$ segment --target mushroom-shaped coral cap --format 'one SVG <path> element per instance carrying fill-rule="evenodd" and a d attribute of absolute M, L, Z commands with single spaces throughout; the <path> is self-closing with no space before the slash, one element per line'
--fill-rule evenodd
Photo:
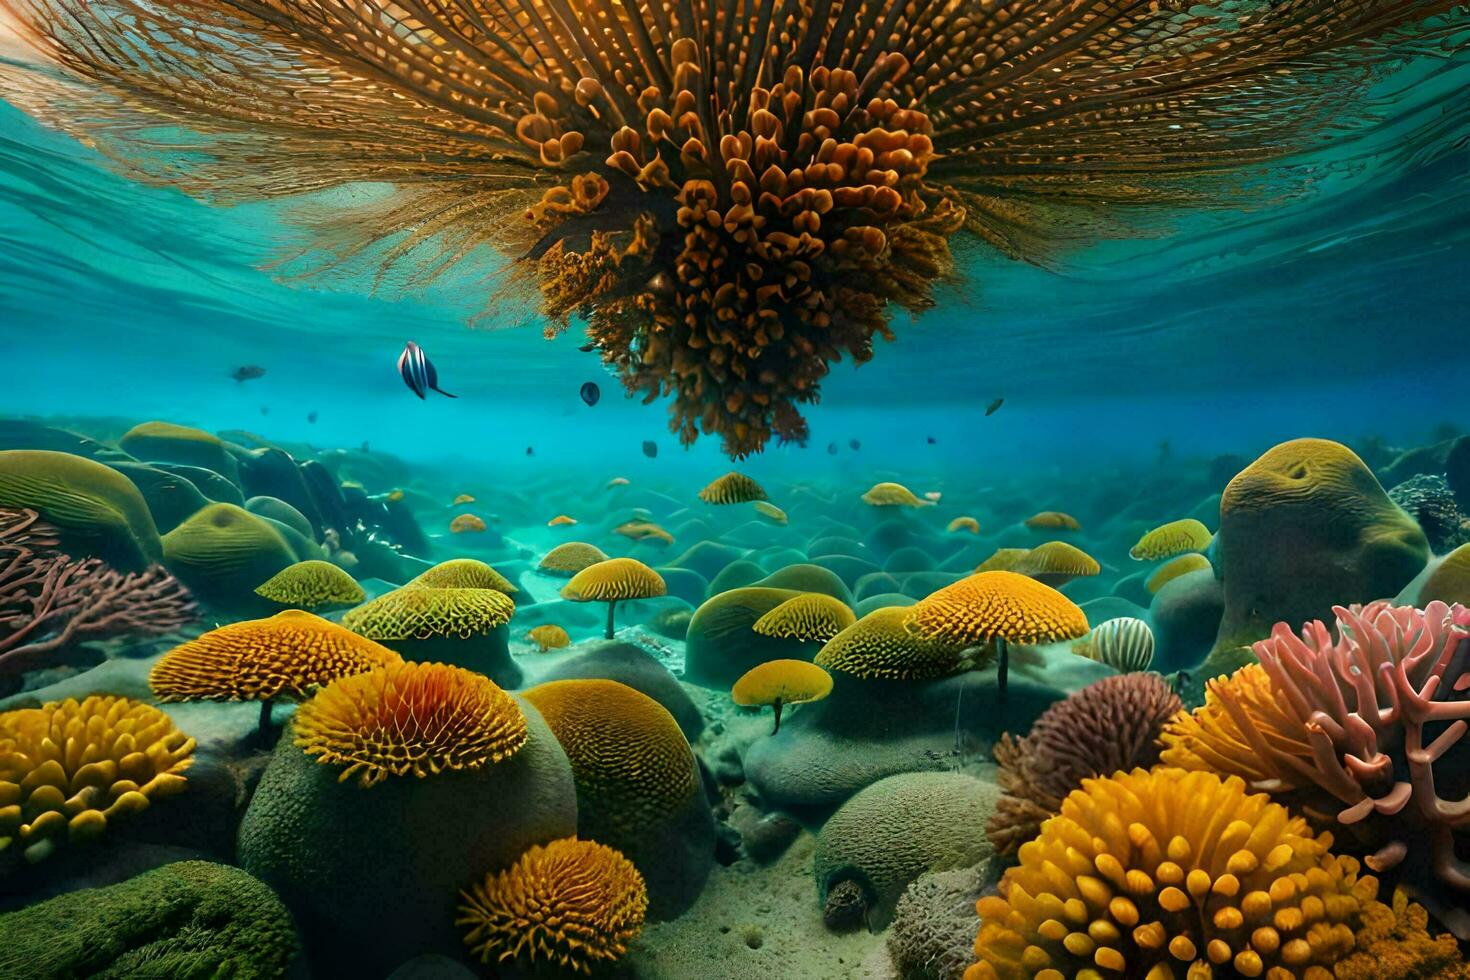
<path fill-rule="evenodd" d="M 699 492 L 699 499 L 709 504 L 724 505 L 743 503 L 769 499 L 766 492 L 755 480 L 736 472 L 731 472 L 714 480 Z"/>
<path fill-rule="evenodd" d="M 790 704 L 821 700 L 830 693 L 833 683 L 831 675 L 821 667 L 806 661 L 790 659 L 779 659 L 760 664 L 748 671 L 736 681 L 731 690 L 731 698 L 737 706 L 767 706 L 775 703 Z"/>
<path fill-rule="evenodd" d="M 906 626 L 911 608 L 894 606 L 874 610 L 840 632 L 824 645 L 814 661 L 818 666 L 864 678 L 903 680 L 922 680 L 949 676 L 967 668 L 962 658 L 963 646 L 925 639 Z"/>
<path fill-rule="evenodd" d="M 1211 563 L 1205 555 L 1194 553 L 1186 553 L 1172 559 L 1161 566 L 1150 575 L 1145 584 L 1147 591 L 1151 594 L 1155 594 L 1165 585 L 1177 578 L 1193 572 L 1212 569 Z"/>
<path fill-rule="evenodd" d="M 606 488 L 610 489 L 616 487 L 629 485 L 630 481 L 626 478 L 622 477 L 614 477 L 607 482 Z"/>
<path fill-rule="evenodd" d="M 548 521 L 546 526 L 551 527 L 570 526 L 578 523 L 576 519 L 564 514 L 559 514 Z"/>
<path fill-rule="evenodd" d="M 485 532 L 486 528 L 484 520 L 473 514 L 465 513 L 455 516 L 451 521 L 449 527 L 451 532 L 456 534 Z"/>
<path fill-rule="evenodd" d="M 645 882 L 633 864 L 618 851 L 593 841 L 569 838 L 531 847 L 511 867 L 487 877 L 462 894 L 456 924 L 470 927 L 464 941 L 485 964 L 520 960 L 529 967 L 546 966 L 587 975 L 620 959 L 641 930 L 649 902 Z"/>
<path fill-rule="evenodd" d="M 608 556 L 593 545 L 583 542 L 575 541 L 561 544 L 554 548 L 544 556 L 538 566 L 538 570 L 546 574 L 569 577 L 592 565 L 608 560 Z"/>
<path fill-rule="evenodd" d="M 1060 814 L 1043 824 L 1039 838 L 1019 848 L 1019 865 L 1006 871 L 998 893 L 976 903 L 981 925 L 974 946 L 978 962 L 966 970 L 965 980 L 1121 976 L 1142 978 L 1227 976 L 1328 979 L 1332 964 L 1354 950 L 1354 931 L 1362 911 L 1376 894 L 1377 880 L 1358 876 L 1358 861 L 1330 853 L 1331 835 L 1314 836 L 1306 822 L 1262 794 L 1249 795 L 1241 779 L 1161 767 L 1087 780 L 1063 801 Z"/>
<path fill-rule="evenodd" d="M 836 598 L 820 593 L 805 593 L 783 602 L 756 620 L 752 627 L 755 632 L 765 636 L 806 641 L 826 642 L 856 622 L 856 617 L 848 606 Z"/>
<path fill-rule="evenodd" d="M 1033 529 L 1064 530 L 1080 530 L 1080 523 L 1072 516 L 1064 512 L 1048 511 L 1042 511 L 1025 520 L 1025 526 Z"/>
<path fill-rule="evenodd" d="M 154 694 L 162 701 L 209 700 L 218 701 L 268 700 L 279 697 L 299 700 L 308 696 L 315 687 L 343 677 L 400 661 L 399 654 L 352 631 L 307 612 L 289 609 L 269 618 L 239 622 L 214 629 L 165 653 L 150 671 L 149 681 Z"/>
<path fill-rule="evenodd" d="M 1012 570 L 1015 565 L 1029 553 L 1029 549 L 1021 548 L 999 548 L 974 569 L 976 573 L 1000 570 Z"/>
<path fill-rule="evenodd" d="M 1036 644 L 1077 638 L 1089 631 L 1086 616 L 1072 601 L 1053 588 L 1024 575 L 1009 571 L 990 571 L 977 573 L 934 592 L 908 609 L 911 622 L 924 637 L 964 645 L 973 645 L 996 639 L 1022 644 Z"/>
<path fill-rule="evenodd" d="M 106 831 L 109 821 L 147 808 L 151 799 L 171 795 L 185 788 L 184 770 L 191 764 L 195 741 L 177 730 L 168 715 L 151 706 L 123 697 L 93 696 L 80 701 L 74 699 L 0 713 L 0 855 L 16 845 L 29 863 L 45 859 L 62 843 L 94 840 Z"/>
<path fill-rule="evenodd" d="M 1068 543 L 1059 541 L 1050 541 L 1029 551 L 1011 566 L 1010 570 L 1033 578 L 1048 585 L 1059 586 L 1077 577 L 1090 577 L 1099 574 L 1101 568 L 1098 562 L 1088 554 Z"/>
<path fill-rule="evenodd" d="M 330 562 L 313 559 L 288 566 L 255 589 L 256 594 L 279 604 L 307 610 L 336 605 L 354 605 L 363 601 L 365 597 L 363 589 L 347 572 Z"/>
<path fill-rule="evenodd" d="M 515 603 L 504 593 L 490 589 L 474 588 L 403 586 L 345 613 L 341 621 L 348 629 L 375 640 L 384 641 L 449 637 L 467 638 L 486 634 L 508 622 L 515 613 Z"/>
<path fill-rule="evenodd" d="M 630 558 L 613 558 L 590 566 L 577 573 L 561 591 L 561 595 L 568 600 L 581 602 L 590 601 L 614 602 L 624 600 L 648 598 L 666 595 L 666 586 L 661 576 L 646 564 Z"/>
<path fill-rule="evenodd" d="M 753 509 L 769 522 L 781 526 L 788 525 L 788 517 L 784 510 L 767 501 L 760 500 L 753 502 Z"/>
<path fill-rule="evenodd" d="M 458 506 L 477 502 L 476 499 L 472 494 L 463 493 L 456 496 L 453 500 L 451 506 Z"/>
<path fill-rule="evenodd" d="M 1161 525 L 1144 534 L 1130 550 L 1128 555 L 1137 560 L 1155 560 L 1193 552 L 1202 551 L 1210 545 L 1213 535 L 1203 523 L 1193 518 L 1186 518 Z"/>
<path fill-rule="evenodd" d="M 892 482 L 881 482 L 876 484 L 863 494 L 861 500 L 871 506 L 899 506 L 914 507 L 929 506 L 930 502 L 921 499 L 906 487 L 901 484 Z"/>
<path fill-rule="evenodd" d="M 946 530 L 951 533 L 962 532 L 966 532 L 979 535 L 980 531 L 980 526 L 978 520 L 971 516 L 960 516 L 951 520 L 948 524 Z"/>
<path fill-rule="evenodd" d="M 563 627 L 553 624 L 545 624 L 534 627 L 528 631 L 529 638 L 536 643 L 540 652 L 545 652 L 549 650 L 563 648 L 571 644 L 570 637 Z"/>
<path fill-rule="evenodd" d="M 526 718 L 514 699 L 483 674 L 450 665 L 437 663 L 399 662 L 370 672 L 342 678 L 326 686 L 298 709 L 294 723 L 296 744 L 320 763 L 345 766 L 338 780 L 357 775 L 365 788 L 390 776 L 429 776 L 448 770 L 477 769 L 513 756 L 527 742 Z"/>
<path fill-rule="evenodd" d="M 469 558 L 456 558 L 439 563 L 408 582 L 406 586 L 418 586 L 432 588 L 471 588 L 490 589 L 509 595 L 519 591 L 516 586 L 485 562 Z"/>

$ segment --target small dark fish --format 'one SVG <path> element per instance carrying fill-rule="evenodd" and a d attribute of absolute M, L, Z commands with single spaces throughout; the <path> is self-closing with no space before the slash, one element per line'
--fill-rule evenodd
<path fill-rule="evenodd" d="M 849 446 L 852 450 L 857 451 L 861 449 L 861 445 L 860 441 L 856 439 L 849 440 Z"/>
<path fill-rule="evenodd" d="M 589 342 L 579 346 L 578 350 L 585 353 L 597 350 L 599 346 L 597 342 Z"/>
<path fill-rule="evenodd" d="M 421 399 L 425 398 L 426 391 L 432 390 L 451 398 L 458 397 L 437 387 L 437 370 L 424 352 L 416 343 L 408 341 L 397 362 L 397 368 L 406 385 Z"/>
<path fill-rule="evenodd" d="M 926 437 L 926 441 L 928 445 L 933 445 L 937 444 L 937 440 L 932 436 Z"/>
<path fill-rule="evenodd" d="M 360 451 L 364 453 L 368 453 L 371 451 L 369 441 L 365 440 L 361 443 Z"/>
<path fill-rule="evenodd" d="M 260 414 L 264 416 L 269 414 L 269 406 L 260 406 Z"/>
<path fill-rule="evenodd" d="M 584 403 L 590 407 L 595 406 L 598 402 L 600 398 L 600 389 L 596 383 L 590 381 L 584 383 L 580 389 L 580 396 Z"/>
<path fill-rule="evenodd" d="M 525 453 L 526 456 L 531 457 L 535 455 L 533 446 L 527 446 Z"/>
<path fill-rule="evenodd" d="M 642 444 L 642 451 L 645 456 L 649 458 L 656 458 L 658 454 L 658 448 L 656 443 L 651 440 L 645 440 Z"/>
<path fill-rule="evenodd" d="M 307 419 L 308 423 L 314 424 L 318 419 L 318 412 L 314 411 L 308 412 Z"/>
<path fill-rule="evenodd" d="M 990 403 L 985 412 L 985 416 L 989 416 L 993 414 L 1004 404 L 1004 397 L 999 397 Z"/>
<path fill-rule="evenodd" d="M 828 444 L 827 450 L 828 455 L 836 455 L 839 450 L 837 444 L 834 442 Z"/>
<path fill-rule="evenodd" d="M 266 368 L 256 365 L 243 365 L 233 370 L 229 376 L 233 378 L 237 383 L 255 379 L 263 376 L 266 372 Z"/>

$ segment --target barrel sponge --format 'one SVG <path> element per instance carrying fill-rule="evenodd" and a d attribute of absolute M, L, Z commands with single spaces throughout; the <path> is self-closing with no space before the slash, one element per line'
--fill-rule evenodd
<path fill-rule="evenodd" d="M 456 897 L 474 874 L 499 871 L 515 862 L 528 847 L 575 834 L 577 823 L 576 788 L 565 754 L 535 709 L 512 694 L 526 722 L 525 742 L 512 756 L 474 768 L 448 769 L 422 777 L 390 774 L 366 790 L 355 780 L 341 781 L 344 765 L 319 762 L 304 752 L 290 728 L 279 741 L 240 825 L 237 853 L 241 866 L 274 887 L 297 917 L 308 937 L 322 937 L 332 975 L 381 975 L 385 967 L 427 952 L 459 957 L 464 945 L 454 924 Z"/>
<path fill-rule="evenodd" d="M 320 684 L 402 661 L 398 653 L 327 620 L 301 610 L 286 610 L 272 617 L 229 624 L 207 632 L 166 652 L 152 667 L 148 680 L 155 695 L 164 702 L 196 700 L 233 701 L 267 700 L 279 697 L 291 700 L 305 699 Z"/>
<path fill-rule="evenodd" d="M 909 607 L 895 606 L 875 610 L 841 631 L 825 644 L 814 660 L 821 667 L 865 678 L 900 680 L 924 680 L 949 676 L 966 669 L 961 646 L 923 638 L 906 627 L 910 612 Z"/>
<path fill-rule="evenodd" d="M 519 591 L 515 585 L 485 562 L 470 558 L 459 558 L 442 562 L 425 571 L 410 581 L 407 585 L 436 588 L 470 588 L 489 589 L 509 595 Z"/>
<path fill-rule="evenodd" d="M 782 603 L 756 620 L 752 627 L 754 632 L 766 636 L 825 643 L 856 621 L 853 611 L 841 601 L 820 593 L 804 593 Z"/>
<path fill-rule="evenodd" d="M 457 925 L 470 927 L 464 941 L 484 964 L 520 961 L 533 969 L 545 965 L 572 973 L 592 974 L 625 956 L 629 943 L 640 933 L 648 906 L 647 886 L 635 866 L 617 851 L 592 840 L 563 839 L 532 847 L 508 869 L 489 875 L 462 894 Z"/>
<path fill-rule="evenodd" d="M 538 566 L 538 570 L 546 574 L 562 577 L 570 577 L 590 566 L 609 559 L 606 554 L 594 546 L 585 542 L 575 541 L 561 544 L 554 548 L 543 557 Z"/>
<path fill-rule="evenodd" d="M 338 566 L 326 561 L 313 559 L 296 563 L 280 571 L 255 589 L 256 594 L 280 605 L 306 610 L 361 603 L 366 597 L 364 591 L 352 576 Z"/>
<path fill-rule="evenodd" d="M 178 861 L 110 886 L 72 891 L 0 917 L 0 976 L 125 978 L 130 977 L 216 977 L 261 978 L 286 976 L 300 947 L 290 913 L 268 886 L 238 868 L 202 861 Z"/>
<path fill-rule="evenodd" d="M 653 914 L 661 918 L 676 916 L 696 899 L 712 866 L 714 828 L 694 754 L 674 717 L 654 699 L 615 681 L 596 679 L 550 681 L 523 692 L 526 700 L 536 707 L 567 753 L 577 785 L 579 835 L 621 850 L 647 878 Z"/>
<path fill-rule="evenodd" d="M 237 462 L 220 439 L 212 434 L 196 428 L 158 421 L 149 421 L 135 426 L 119 439 L 119 447 L 136 458 L 146 461 L 158 461 L 195 466 L 210 470 L 238 485 L 239 477 Z"/>
<path fill-rule="evenodd" d="M 1218 573 L 1224 584 L 1225 608 L 1216 646 L 1241 646 L 1267 636 L 1276 621 L 1297 625 L 1319 619 L 1330 620 L 1333 606 L 1367 602 L 1396 595 L 1425 565 L 1430 554 L 1426 537 L 1417 524 L 1388 497 L 1369 468 L 1349 448 L 1326 439 L 1297 439 L 1273 447 L 1233 478 L 1222 493 L 1220 527 L 1214 546 Z"/>
<path fill-rule="evenodd" d="M 59 531 L 61 549 L 74 557 L 97 557 L 123 572 L 141 571 L 164 556 L 158 532 L 144 497 L 127 477 L 104 464 L 66 453 L 41 450 L 0 450 L 0 507 L 33 509 Z"/>
<path fill-rule="evenodd" d="M 123 697 L 93 696 L 0 713 L 0 859 L 18 854 L 31 863 L 42 861 L 65 842 L 82 843 L 102 837 L 112 821 L 145 810 L 153 799 L 175 795 L 187 786 L 183 772 L 192 764 L 195 741 L 177 730 L 168 716 L 152 706 Z"/>
<path fill-rule="evenodd" d="M 905 887 L 926 872 L 970 867 L 991 856 L 992 849 L 982 830 L 1001 796 L 1000 788 L 989 782 L 958 772 L 914 772 L 889 776 L 870 785 L 845 802 L 821 828 L 813 858 L 814 874 L 823 903 L 834 886 L 848 879 L 856 882 L 865 894 L 871 928 L 880 928 L 888 922 Z"/>
<path fill-rule="evenodd" d="M 766 500 L 768 496 L 765 490 L 754 480 L 742 474 L 730 472 L 714 480 L 699 492 L 699 499 L 709 504 L 726 505 Z"/>
<path fill-rule="evenodd" d="M 972 946 L 979 922 L 975 906 L 983 891 L 989 862 L 973 867 L 926 873 L 911 883 L 898 900 L 892 925 L 887 934 L 888 952 L 898 975 L 906 980 L 960 980 L 973 959 Z"/>
<path fill-rule="evenodd" d="M 754 623 L 780 604 L 801 594 L 794 590 L 753 586 L 730 590 L 711 597 L 698 607 L 690 621 L 686 637 L 685 680 L 692 683 L 726 690 L 744 673 L 758 664 L 777 659 L 802 659 L 811 656 L 800 641 L 763 636 L 753 631 Z"/>
<path fill-rule="evenodd" d="M 163 537 L 164 565 L 202 601 L 225 610 L 255 609 L 265 605 L 253 590 L 296 561 L 297 557 L 284 536 L 265 519 L 232 504 L 216 503 L 206 507 Z"/>
<path fill-rule="evenodd" d="M 1211 964 L 1234 977 L 1329 978 L 1332 964 L 1352 951 L 1362 911 L 1377 893 L 1376 879 L 1358 876 L 1358 861 L 1331 853 L 1331 834 L 1314 835 L 1306 822 L 1262 794 L 1249 794 L 1241 778 L 1161 767 L 1087 780 L 1064 800 L 1060 814 L 1043 824 L 1039 838 L 1021 847 L 1018 866 L 1008 869 L 996 894 L 976 903 L 981 922 L 974 948 L 978 961 L 965 972 L 966 980 L 1086 976 L 1096 967 L 1110 975 L 1159 977 L 1188 965 L 1191 976 L 1212 976 Z"/>

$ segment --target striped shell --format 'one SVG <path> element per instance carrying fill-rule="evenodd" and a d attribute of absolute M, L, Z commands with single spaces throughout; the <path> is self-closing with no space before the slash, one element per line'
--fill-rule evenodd
<path fill-rule="evenodd" d="M 1091 644 L 1091 654 L 1093 659 L 1113 667 L 1123 673 L 1143 671 L 1149 668 L 1154 659 L 1155 643 L 1153 634 L 1147 623 L 1139 619 L 1130 617 L 1121 617 L 1101 623 L 1094 629 Z"/>

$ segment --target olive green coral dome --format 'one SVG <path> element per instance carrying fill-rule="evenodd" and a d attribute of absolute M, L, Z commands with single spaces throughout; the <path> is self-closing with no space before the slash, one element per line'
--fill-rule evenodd
<path fill-rule="evenodd" d="M 103 464 L 67 453 L 39 450 L 0 451 L 0 507 L 33 509 L 60 532 L 60 549 L 76 557 L 96 556 L 121 571 L 140 571 L 162 558 L 163 550 L 155 524 L 143 495 L 127 477 Z"/>

